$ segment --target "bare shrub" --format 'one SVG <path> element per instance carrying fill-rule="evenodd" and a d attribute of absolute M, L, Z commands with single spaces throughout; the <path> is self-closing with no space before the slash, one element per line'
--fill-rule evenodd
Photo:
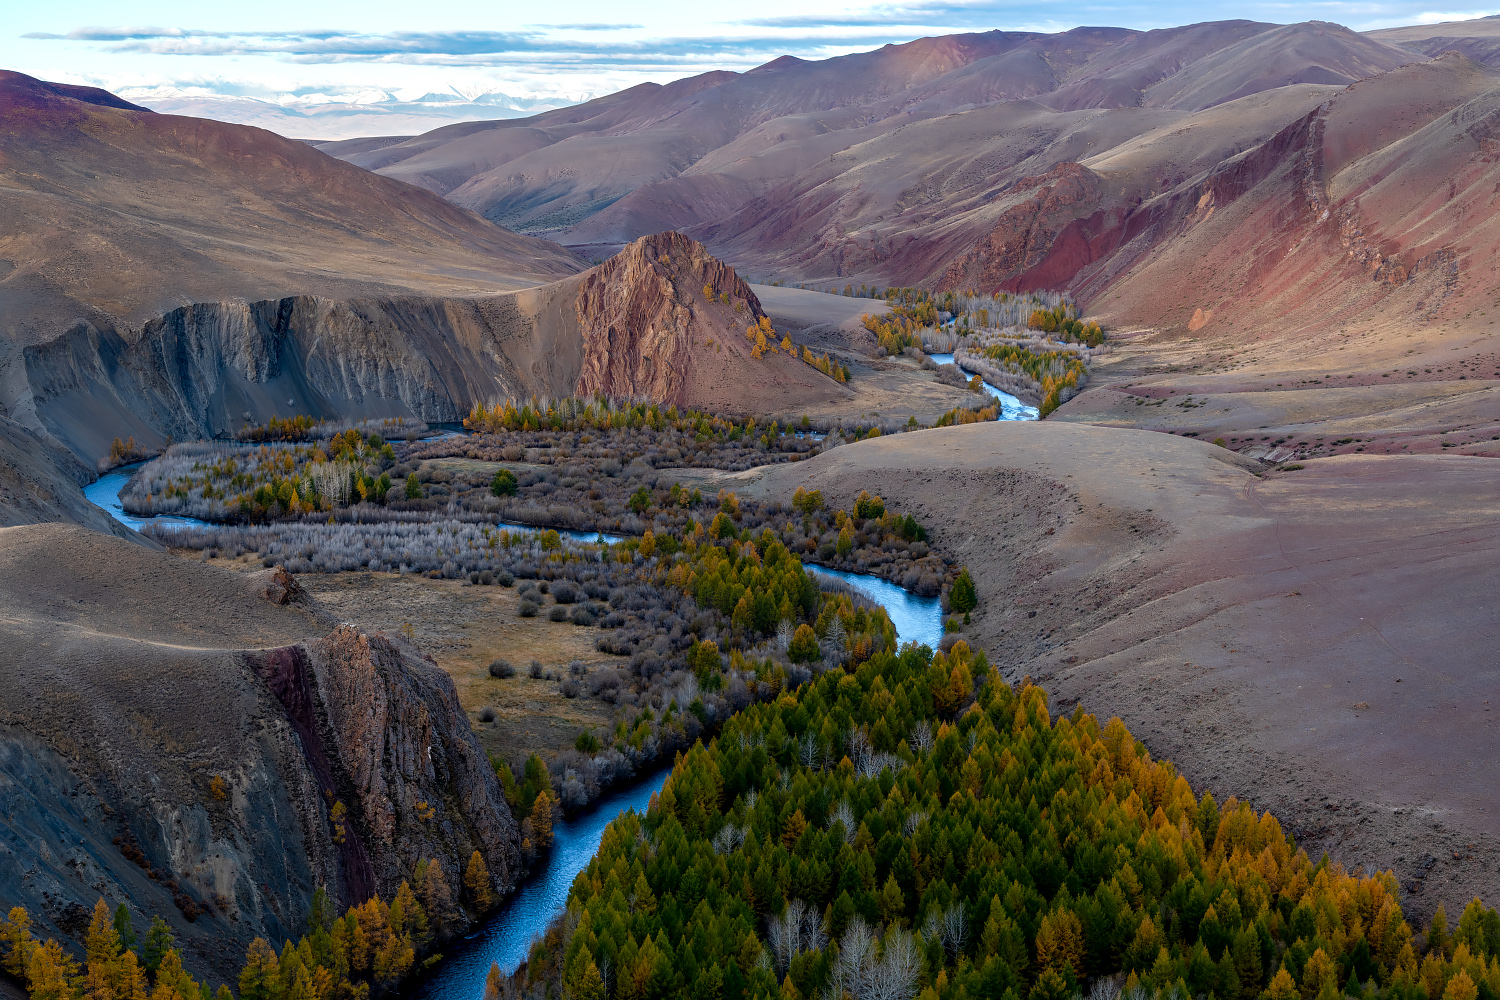
<path fill-rule="evenodd" d="M 508 661 L 498 657 L 489 664 L 488 671 L 490 676 L 499 679 L 507 679 L 515 676 L 516 672 L 515 667 Z"/>

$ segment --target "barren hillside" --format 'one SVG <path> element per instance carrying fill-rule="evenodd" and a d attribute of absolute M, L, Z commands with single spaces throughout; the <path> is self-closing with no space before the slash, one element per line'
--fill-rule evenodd
<path fill-rule="evenodd" d="M 660 229 L 715 225 L 701 234 L 712 249 L 752 268 L 800 277 L 880 275 L 894 281 L 912 266 L 879 267 L 891 252 L 868 253 L 870 243 L 918 228 L 923 213 L 906 214 L 919 202 L 948 218 L 966 212 L 1007 183 L 1192 112 L 1295 84 L 1338 87 L 1425 56 L 1321 22 L 1285 26 L 1231 20 L 1150 32 L 1083 27 L 1059 34 L 996 31 L 929 38 L 814 63 L 786 56 L 744 74 L 712 73 L 659 86 L 641 86 L 594 102 L 517 121 L 448 127 L 401 142 L 327 144 L 330 153 L 419 185 L 503 223 L 546 234 L 593 255 Z M 913 157 L 868 144 L 951 117 L 965 120 L 953 132 L 925 132 L 905 145 L 924 154 Z M 1155 108 L 1167 114 L 1126 120 L 1072 112 Z M 865 249 L 846 260 L 836 249 L 813 257 L 812 242 Z M 1084 131 L 1073 150 L 1055 146 L 1056 134 Z M 754 237 L 749 234 L 766 214 L 784 219 Z M 1021 109 L 1000 112 L 998 127 L 989 111 L 1019 102 Z M 974 223 L 963 228 L 972 246 Z M 839 212 L 825 212 L 842 195 Z M 815 233 L 807 220 L 822 216 Z"/>
<path fill-rule="evenodd" d="M 1147 330 L 1203 345 L 1180 369 L 1217 372 L 1214 357 L 1271 352 L 1285 369 L 1361 371 L 1394 366 L 1409 348 L 1428 358 L 1448 351 L 1448 323 L 1488 336 L 1472 315 L 1487 306 L 1483 262 L 1492 256 L 1493 110 L 1500 79 L 1490 65 L 1495 21 L 1479 20 L 1360 34 L 1327 22 L 1275 25 L 1233 20 L 1148 32 L 1087 28 L 1055 35 L 994 32 L 927 39 L 819 63 L 783 58 L 745 74 L 718 73 L 630 91 L 530 119 L 448 129 L 342 154 L 373 169 L 422 184 L 465 206 L 601 257 L 645 233 L 678 228 L 748 275 L 795 280 L 1014 290 L 1066 287 L 1114 330 Z M 1396 343 L 1418 328 L 1417 344 Z"/>

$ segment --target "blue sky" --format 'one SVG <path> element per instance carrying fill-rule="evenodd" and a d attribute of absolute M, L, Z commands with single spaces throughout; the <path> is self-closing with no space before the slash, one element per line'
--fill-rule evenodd
<path fill-rule="evenodd" d="M 179 0 L 127 3 L 97 0 L 58 0 L 9 4 L 0 33 L 0 66 L 51 79 L 121 88 L 165 86 L 257 97 L 390 91 L 409 98 L 430 90 L 576 96 L 611 92 L 647 80 L 662 82 L 712 69 L 745 69 L 785 53 L 814 59 L 927 35 L 993 28 L 1059 30 L 1086 24 L 1149 28 L 1235 17 L 1278 22 L 1323 19 L 1362 29 L 1494 14 L 1500 7 L 1470 7 L 1448 0 L 1435 7 L 1413 0 L 1321 0 L 1295 3 L 1266 0 L 1143 3 L 1130 0 L 1084 2 L 919 0 L 909 3 L 848 4 L 815 0 L 760 0 L 752 5 L 669 0 L 644 5 L 596 0 L 458 5 L 404 2 L 259 0 L 253 3 L 209 4 Z"/>

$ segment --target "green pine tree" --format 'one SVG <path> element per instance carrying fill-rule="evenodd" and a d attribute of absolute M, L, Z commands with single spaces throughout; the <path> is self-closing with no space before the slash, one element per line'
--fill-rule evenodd
<path fill-rule="evenodd" d="M 491 491 L 497 497 L 512 497 L 517 495 L 518 489 L 518 479 L 510 470 L 502 468 L 495 473 L 491 483 Z"/>
<path fill-rule="evenodd" d="M 971 612 L 977 605 L 977 596 L 973 581 L 966 566 L 960 573 L 952 586 L 949 597 L 950 606 L 953 611 L 963 613 Z"/>

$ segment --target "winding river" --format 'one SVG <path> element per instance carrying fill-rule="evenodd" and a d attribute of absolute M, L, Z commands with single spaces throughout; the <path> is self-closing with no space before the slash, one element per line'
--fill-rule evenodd
<path fill-rule="evenodd" d="M 473 934 L 449 947 L 437 967 L 418 983 L 412 994 L 422 1000 L 478 1000 L 483 996 L 486 977 L 492 964 L 496 963 L 509 975 L 527 957 L 531 943 L 563 909 L 574 879 L 596 853 L 608 823 L 629 810 L 645 811 L 652 796 L 661 790 L 670 769 L 665 767 L 632 786 L 605 797 L 585 813 L 555 823 L 553 845 L 544 869 L 523 881 L 511 898 Z M 941 601 L 917 596 L 890 582 L 871 575 L 845 572 L 808 564 L 808 572 L 837 579 L 885 607 L 901 642 L 914 641 L 936 647 L 943 634 Z M 114 470 L 83 490 L 87 499 L 136 531 L 147 523 L 201 525 L 206 523 L 179 517 L 141 518 L 125 513 L 118 496 L 139 464 Z M 582 541 L 594 541 L 599 535 L 582 532 L 559 532 Z M 1023 407 L 1032 411 L 1032 417 L 1004 415 L 1000 419 L 1035 419 L 1035 408 Z M 520 525 L 501 525 L 512 529 L 537 530 Z M 1020 405 L 1015 398 L 990 390 Z M 619 538 L 606 535 L 605 540 L 613 542 Z"/>
<path fill-rule="evenodd" d="M 1026 404 L 1016 397 L 999 389 L 987 382 L 983 382 L 983 389 L 998 401 L 1000 409 L 998 420 L 1025 421 L 1039 419 L 1039 408 Z M 955 363 L 953 353 L 936 353 L 929 356 L 937 365 Z M 960 366 L 960 370 L 972 376 L 976 374 Z"/>
<path fill-rule="evenodd" d="M 494 962 L 508 975 L 528 956 L 531 941 L 563 910 L 574 879 L 596 853 L 607 824 L 630 809 L 645 811 L 651 796 L 660 790 L 671 768 L 664 768 L 634 787 L 605 798 L 585 814 L 556 824 L 553 849 L 545 870 L 524 881 L 513 896 L 473 935 L 453 945 L 433 972 L 421 982 L 413 995 L 424 1000 L 476 1000 L 483 996 L 486 974 Z M 836 578 L 883 605 L 891 617 L 900 642 L 914 641 L 935 647 L 943 634 L 941 604 L 937 598 L 922 598 L 878 577 L 807 566 L 813 574 Z"/>
<path fill-rule="evenodd" d="M 139 462 L 114 469 L 83 488 L 84 497 L 119 522 L 137 531 L 150 524 L 172 527 L 215 527 L 211 523 L 188 517 L 168 515 L 158 515 L 143 517 L 127 513 L 124 509 L 119 495 L 144 462 Z"/>
<path fill-rule="evenodd" d="M 664 768 L 632 787 L 605 797 L 584 814 L 554 824 L 554 843 L 544 869 L 524 881 L 496 914 L 488 919 L 475 934 L 451 945 L 434 971 L 420 982 L 413 995 L 424 1000 L 478 1000 L 483 996 L 486 977 L 492 964 L 498 963 L 502 971 L 509 974 L 527 957 L 531 943 L 563 909 L 574 879 L 598 850 L 605 827 L 617 817 L 630 810 L 644 812 L 651 797 L 661 789 L 671 768 Z"/>

